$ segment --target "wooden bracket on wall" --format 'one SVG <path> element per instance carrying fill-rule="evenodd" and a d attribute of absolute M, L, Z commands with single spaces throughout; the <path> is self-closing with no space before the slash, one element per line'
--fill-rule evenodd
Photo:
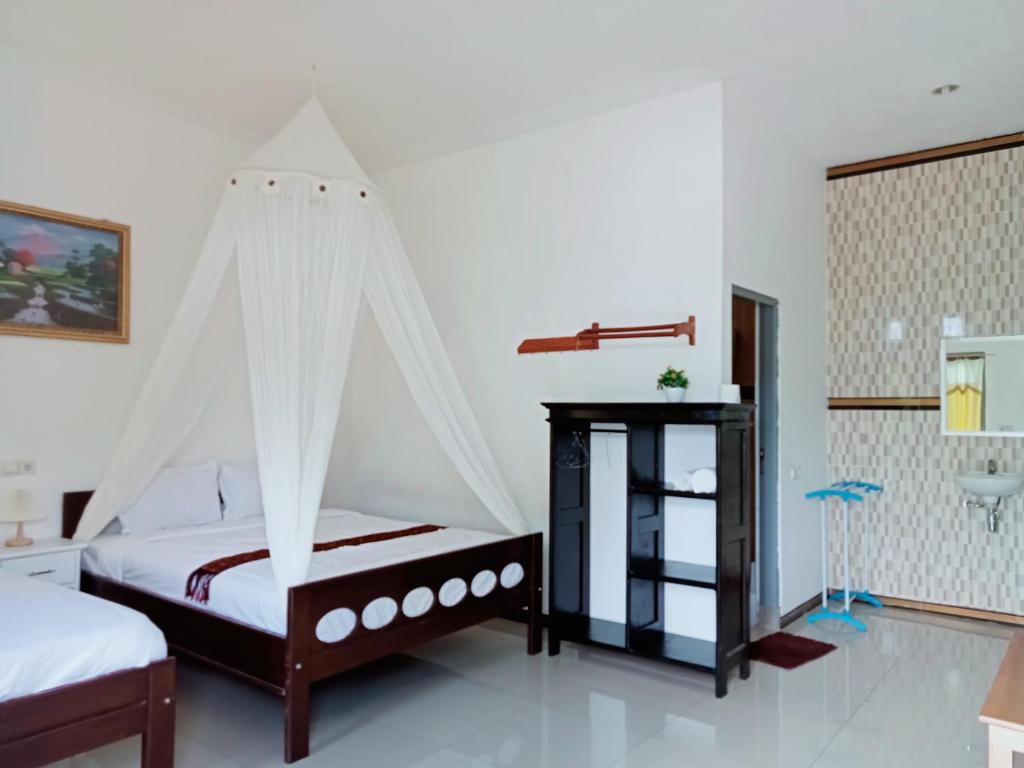
<path fill-rule="evenodd" d="M 690 346 L 695 345 L 695 333 L 696 319 L 692 314 L 686 322 L 645 326 L 602 328 L 597 323 L 573 336 L 526 339 L 518 347 L 518 353 L 525 354 L 548 352 L 557 352 L 599 349 L 600 340 L 606 340 L 688 336 Z"/>

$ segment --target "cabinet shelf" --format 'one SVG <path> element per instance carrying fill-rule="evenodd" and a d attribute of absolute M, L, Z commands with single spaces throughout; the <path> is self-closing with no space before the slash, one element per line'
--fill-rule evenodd
<path fill-rule="evenodd" d="M 629 635 L 629 650 L 639 655 L 655 657 L 705 670 L 714 670 L 716 666 L 716 642 L 653 630 L 632 630 Z"/>
<path fill-rule="evenodd" d="M 717 493 L 698 493 L 677 488 L 671 484 L 643 483 L 635 483 L 630 486 L 630 492 L 636 494 L 695 499 L 713 501 L 717 500 Z"/>
<path fill-rule="evenodd" d="M 679 561 L 641 558 L 632 558 L 629 564 L 630 577 L 712 589 L 717 589 L 717 572 L 716 567 Z"/>
<path fill-rule="evenodd" d="M 591 617 L 587 617 L 585 621 L 577 623 L 574 628 L 576 633 L 576 637 L 579 641 L 594 645 L 622 649 L 627 649 L 627 639 L 626 626 L 621 623 Z"/>
<path fill-rule="evenodd" d="M 663 659 L 674 663 L 713 672 L 716 665 L 716 647 L 714 642 L 648 629 L 631 629 L 622 623 L 588 617 L 573 617 L 561 616 L 557 618 L 558 631 L 565 639 L 589 645 L 625 651 L 633 655 L 649 658 Z"/>

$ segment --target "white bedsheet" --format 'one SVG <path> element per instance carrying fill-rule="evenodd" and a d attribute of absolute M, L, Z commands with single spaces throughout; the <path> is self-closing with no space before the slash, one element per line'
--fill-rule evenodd
<path fill-rule="evenodd" d="M 145 616 L 131 609 L 64 587 L 0 569 L 0 701 L 37 693 L 59 686 L 130 668 L 142 667 L 167 655 L 167 647 L 162 634 Z"/>
<path fill-rule="evenodd" d="M 263 519 L 238 520 L 128 535 L 102 535 L 95 538 L 83 554 L 83 567 L 90 572 L 284 636 L 287 627 L 285 602 L 276 589 L 269 559 L 247 563 L 219 573 L 211 582 L 209 602 L 205 606 L 184 598 L 187 578 L 196 568 L 218 558 L 267 547 Z M 505 538 L 501 534 L 447 527 L 439 531 L 314 553 L 306 582 L 315 581 L 483 544 Z M 346 510 L 321 510 L 314 540 L 320 542 L 411 527 L 418 523 L 362 514 Z M 494 564 L 499 570 L 505 563 Z"/>

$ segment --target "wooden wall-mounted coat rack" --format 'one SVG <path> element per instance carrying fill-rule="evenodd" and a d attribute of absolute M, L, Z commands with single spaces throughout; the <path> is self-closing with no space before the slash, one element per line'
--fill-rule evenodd
<path fill-rule="evenodd" d="M 610 340 L 640 338 L 675 337 L 684 335 L 688 337 L 690 346 L 695 345 L 695 316 L 691 315 L 686 322 L 645 326 L 602 328 L 597 323 L 573 336 L 526 339 L 518 347 L 518 353 L 525 354 L 599 349 L 600 340 Z"/>

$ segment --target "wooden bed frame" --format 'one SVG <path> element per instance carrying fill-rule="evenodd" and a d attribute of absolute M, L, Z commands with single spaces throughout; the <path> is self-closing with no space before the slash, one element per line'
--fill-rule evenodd
<path fill-rule="evenodd" d="M 62 686 L 36 694 L 0 702 L 0 764 L 6 768 L 37 768 L 137 734 L 142 734 L 141 768 L 172 768 L 174 760 L 175 686 L 175 660 L 167 657 L 142 668 L 125 670 Z"/>
<path fill-rule="evenodd" d="M 169 646 L 176 654 L 188 656 L 235 674 L 284 698 L 285 712 L 284 762 L 291 763 L 309 755 L 309 705 L 311 684 L 450 633 L 498 617 L 527 612 L 527 651 L 531 656 L 541 651 L 542 534 L 536 533 L 291 587 L 288 592 L 287 633 L 284 637 L 122 583 L 83 572 L 81 589 L 145 613 L 164 633 Z M 399 606 L 410 589 L 423 586 L 430 588 L 436 599 L 427 614 L 411 619 L 400 611 L 388 625 L 372 631 L 360 624 L 343 640 L 329 644 L 317 638 L 316 627 L 321 617 L 335 608 L 350 608 L 358 617 L 369 602 L 379 597 L 391 597 Z M 509 590 L 497 584 L 491 592 L 479 598 L 468 592 L 464 600 L 451 607 L 440 606 L 436 598 L 442 583 L 457 577 L 470 584 L 474 575 L 485 569 L 498 573 L 507 563 L 520 563 L 526 574 L 521 582 Z M 72 536 L 92 491 L 64 493 L 63 536 Z"/>

